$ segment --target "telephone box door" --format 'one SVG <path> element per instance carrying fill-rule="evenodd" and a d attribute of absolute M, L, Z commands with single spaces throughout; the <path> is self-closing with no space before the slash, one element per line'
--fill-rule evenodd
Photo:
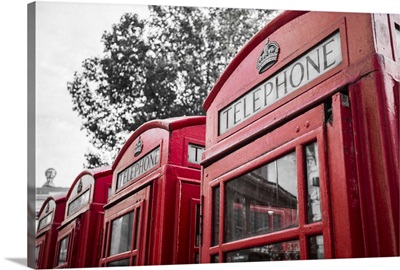
<path fill-rule="evenodd" d="M 176 214 L 177 220 L 177 225 L 175 228 L 176 233 L 175 244 L 174 262 L 178 264 L 188 263 L 198 263 L 199 249 L 199 211 L 200 202 L 199 198 L 200 192 L 200 185 L 198 182 L 194 182 L 183 180 L 178 181 L 178 197 L 176 210 L 178 213 Z"/>
<path fill-rule="evenodd" d="M 354 148 L 351 124 L 351 117 L 348 96 L 338 92 L 327 103 L 322 104 L 283 124 L 212 164 L 204 170 L 207 198 L 204 209 L 204 242 L 202 253 L 202 262 L 228 262 L 274 260 L 311 259 L 341 257 L 359 257 L 362 251 L 360 239 L 360 215 L 357 197 L 357 182 L 355 174 Z M 255 126 L 256 131 L 263 128 Z M 207 178 L 213 180 L 207 183 Z"/>

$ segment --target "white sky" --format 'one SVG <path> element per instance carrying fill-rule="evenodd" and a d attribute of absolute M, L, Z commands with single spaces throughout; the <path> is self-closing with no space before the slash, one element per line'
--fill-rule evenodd
<path fill-rule="evenodd" d="M 84 130 L 80 131 L 81 121 L 76 112 L 72 111 L 72 101 L 67 89 L 67 82 L 72 81 L 74 71 L 81 71 L 82 60 L 101 55 L 103 51 L 103 44 L 100 39 L 104 31 L 111 31 L 112 24 L 117 23 L 123 14 L 127 12 L 137 13 L 143 17 L 149 16 L 147 6 L 143 5 L 110 4 L 43 2 L 36 2 L 36 44 L 37 48 L 36 55 L 36 113 L 37 142 L 36 149 L 36 185 L 41 187 L 46 180 L 44 173 L 50 167 L 56 169 L 57 175 L 54 180 L 55 186 L 69 187 L 78 174 L 84 169 L 83 165 L 85 161 L 84 155 L 90 147 L 88 139 Z"/>
<path fill-rule="evenodd" d="M 65 9 L 54 18 L 54 14 L 43 14 L 38 24 L 50 20 L 48 32 L 37 33 L 50 41 L 45 49 L 38 47 L 38 54 L 44 50 L 43 60 L 48 59 L 55 62 L 41 63 L 42 59 L 37 60 L 37 71 L 43 68 L 42 75 L 37 74 L 38 78 L 37 82 L 43 92 L 37 95 L 37 127 L 48 135 L 38 135 L 37 152 L 37 181 L 40 186 L 44 180 L 44 171 L 49 167 L 54 167 L 58 172 L 54 183 L 67 186 L 82 169 L 83 155 L 86 149 L 84 133 L 79 131 L 80 123 L 71 107 L 71 101 L 66 89 L 66 82 L 72 78 L 73 72 L 80 67 L 81 61 L 96 54 L 99 50 L 101 33 L 119 20 L 121 14 L 112 12 L 111 6 L 106 6 L 106 12 L 102 11 L 103 16 L 94 18 L 93 9 L 87 9 L 72 20 L 66 18 L 68 5 L 63 5 Z M 0 67 L 1 89 L 0 104 L 1 126 L 0 130 L 2 186 L 3 190 L 0 200 L 3 221 L 7 218 L 10 222 L 1 222 L 0 233 L 0 269 L 27 269 L 23 264 L 26 259 L 27 227 L 26 211 L 27 207 L 26 193 L 27 181 L 27 22 L 27 4 L 33 1 L 21 0 L 14 1 L 1 1 L 0 16 L 1 38 L 0 42 L 1 62 Z M 396 0 L 369 0 L 357 1 L 341 0 L 329 1 L 313 0 L 299 1 L 287 0 L 271 1 L 249 0 L 244 1 L 236 0 L 185 0 L 106 0 L 89 1 L 85 3 L 156 4 L 235 7 L 240 8 L 259 8 L 344 11 L 387 13 L 400 13 L 400 6 Z M 362 260 L 326 260 L 302 262 L 307 267 L 330 269 L 347 269 L 357 265 L 357 269 L 374 268 L 396 269 L 400 262 L 399 257 Z M 273 264 L 278 269 L 292 269 L 288 263 Z M 207 265 L 204 269 L 228 269 L 220 265 Z M 229 269 L 240 269 L 244 266 L 240 264 L 229 264 Z M 59 144 L 63 144 L 63 148 L 53 150 L 55 138 Z M 47 140 L 51 148 L 45 148 L 39 140 Z M 75 47 L 67 47 L 71 40 L 76 40 Z M 55 113 L 52 117 L 44 115 L 45 111 Z M 66 157 L 66 153 L 74 153 L 71 159 Z M 82 1 L 55 1 L 57 3 Z M 170 266 L 169 270 L 179 268 L 178 266 Z M 39 81 L 39 76 L 49 76 Z M 149 265 L 148 269 L 160 269 Z M 54 158 L 46 161 L 45 156 Z M 254 267 L 261 266 L 257 263 L 253 263 Z M 88 23 L 93 23 L 91 27 L 86 27 Z M 80 11 L 74 10 L 75 15 Z M 192 265 L 191 269 L 199 266 Z M 169 269 L 166 265 L 163 269 Z"/>

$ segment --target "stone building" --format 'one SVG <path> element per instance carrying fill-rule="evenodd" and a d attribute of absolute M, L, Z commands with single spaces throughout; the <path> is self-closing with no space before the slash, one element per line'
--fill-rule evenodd
<path fill-rule="evenodd" d="M 59 194 L 65 194 L 69 191 L 69 187 L 57 187 L 54 183 L 53 181 L 56 175 L 56 170 L 52 168 L 50 168 L 45 171 L 46 181 L 43 185 L 44 186 L 36 188 L 36 204 L 35 215 L 36 227 L 34 228 L 37 228 L 38 216 L 40 210 L 44 202 L 47 198 L 49 196 L 51 196 Z"/>

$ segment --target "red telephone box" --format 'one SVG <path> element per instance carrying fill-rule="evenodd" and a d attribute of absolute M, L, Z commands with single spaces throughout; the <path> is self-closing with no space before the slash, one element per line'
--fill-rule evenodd
<path fill-rule="evenodd" d="M 71 186 L 66 197 L 65 219 L 58 228 L 58 233 L 56 250 L 56 254 L 54 260 L 54 268 L 78 268 L 93 267 L 97 266 L 100 252 L 101 242 L 101 231 L 103 223 L 104 213 L 104 205 L 107 201 L 111 187 L 112 173 L 110 166 L 85 170 L 78 175 Z"/>
<path fill-rule="evenodd" d="M 53 267 L 54 256 L 55 252 L 54 252 L 57 240 L 57 227 L 60 225 L 64 218 L 65 206 L 65 195 L 55 195 L 53 196 L 49 196 L 44 202 L 39 212 L 38 225 L 36 236 L 36 246 L 35 250 L 36 264 L 36 269 L 44 269 Z"/>
<path fill-rule="evenodd" d="M 200 179 L 200 161 L 201 155 L 204 150 L 205 116 L 192 116 L 150 121 L 139 127 L 126 142 L 112 165 L 113 172 L 112 195 L 105 207 L 104 233 L 101 258 L 98 266 L 158 265 L 188 263 L 198 262 L 199 256 L 199 241 Z"/>
<path fill-rule="evenodd" d="M 222 262 L 399 256 L 399 141 L 400 15 L 289 11 L 283 13 L 267 25 L 248 42 L 232 61 L 215 85 L 204 103 L 207 116 L 206 150 L 203 155 L 202 195 L 204 199 L 202 227 L 203 231 L 203 243 L 201 251 L 201 263 Z"/>

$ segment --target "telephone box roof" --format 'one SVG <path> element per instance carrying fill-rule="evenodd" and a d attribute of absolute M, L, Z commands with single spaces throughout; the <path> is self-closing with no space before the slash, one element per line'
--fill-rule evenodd
<path fill-rule="evenodd" d="M 50 200 L 54 200 L 56 204 L 62 203 L 66 201 L 66 195 L 64 192 L 63 194 L 59 194 L 49 195 L 43 203 L 39 212 L 39 217 L 42 212 L 43 212 L 46 205 Z"/>
<path fill-rule="evenodd" d="M 259 44 L 264 41 L 266 37 L 267 37 L 280 28 L 291 21 L 305 13 L 309 11 L 284 11 L 275 18 L 270 22 L 255 35 L 250 39 L 248 43 L 244 46 L 232 60 L 217 81 L 214 86 L 205 100 L 203 104 L 203 108 L 207 111 L 210 106 L 226 81 L 230 76 L 233 72 L 252 50 Z"/>
<path fill-rule="evenodd" d="M 118 154 L 114 162 L 112 167 L 114 169 L 128 148 L 131 143 L 141 134 L 148 130 L 158 128 L 166 130 L 170 132 L 176 130 L 184 128 L 189 126 L 202 125 L 206 123 L 206 116 L 182 116 L 180 117 L 173 117 L 165 119 L 158 119 L 152 120 L 143 124 L 135 130 L 125 143 Z"/>
<path fill-rule="evenodd" d="M 66 196 L 66 198 L 69 198 L 76 184 L 80 179 L 81 177 L 85 175 L 89 175 L 93 176 L 93 177 L 96 182 L 96 178 L 101 177 L 109 173 L 111 173 L 111 166 L 102 166 L 102 167 L 87 169 L 83 170 L 75 179 L 71 185 L 68 192 Z"/>

